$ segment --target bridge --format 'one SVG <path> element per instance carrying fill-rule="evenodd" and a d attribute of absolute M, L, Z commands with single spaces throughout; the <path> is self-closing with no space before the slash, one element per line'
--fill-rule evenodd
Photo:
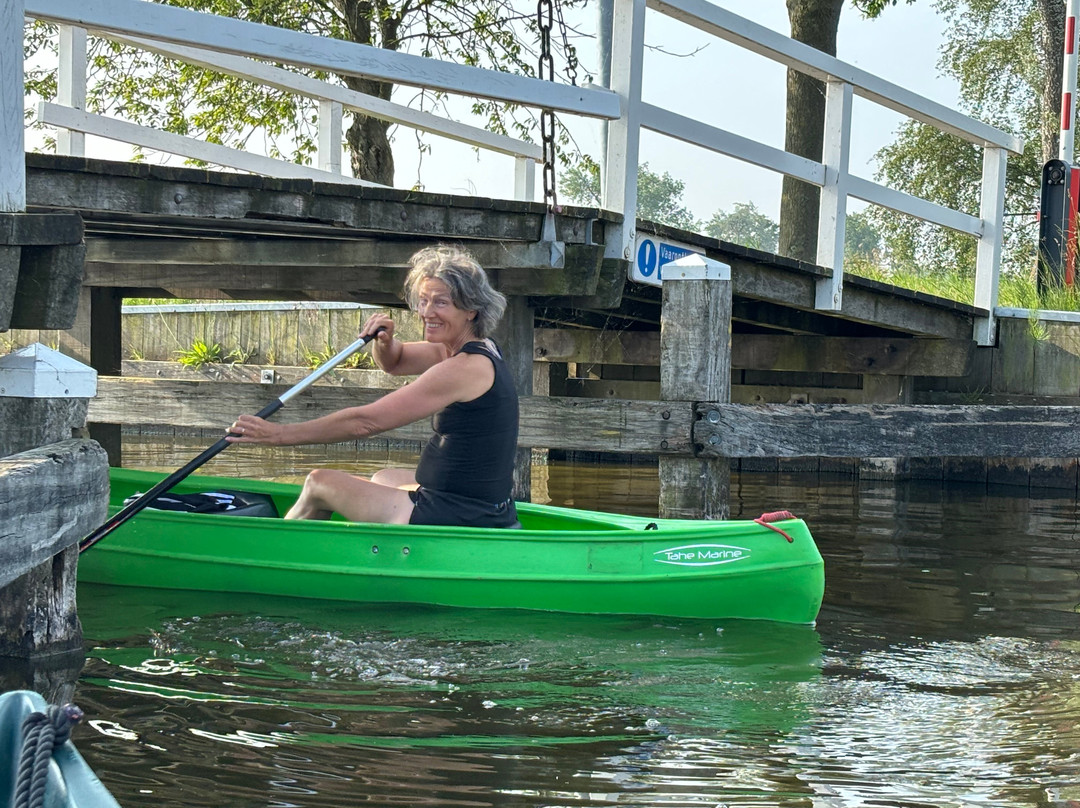
<path fill-rule="evenodd" d="M 52 314 L 33 310 L 29 296 L 8 291 L 8 326 L 70 328 L 77 318 L 88 332 L 89 362 L 103 375 L 101 392 L 90 408 L 96 436 L 108 447 L 138 399 L 176 425 L 206 426 L 217 415 L 205 392 L 120 378 L 120 307 L 125 296 L 175 296 L 210 299 L 312 299 L 396 303 L 406 257 L 421 244 L 453 239 L 474 251 L 512 302 L 504 329 L 525 403 L 522 445 L 653 453 L 660 457 L 662 511 L 672 514 L 722 514 L 731 458 L 969 456 L 992 457 L 1077 457 L 1071 413 L 1039 407 L 922 407 L 914 401 L 910 379 L 967 377 L 997 343 L 1002 312 L 998 304 L 1006 164 L 1023 147 L 1017 138 L 701 0 L 615 0 L 610 87 L 567 85 L 461 65 L 134 0 L 17 0 L 0 11 L 4 46 L 0 60 L 0 210 L 10 224 L 3 252 L 10 291 L 30 272 L 78 278 L 81 292 Z M 86 36 L 91 34 L 316 99 L 321 110 L 317 166 L 302 166 L 148 128 L 86 111 Z M 819 163 L 648 103 L 642 99 L 646 19 L 658 13 L 824 82 L 827 96 L 824 156 Z M 817 261 L 810 265 L 637 219 L 637 170 L 644 131 L 743 161 L 821 187 Z M 553 209 L 535 200 L 540 147 L 321 82 L 267 63 L 355 76 L 607 122 L 601 207 Z M 341 172 L 341 120 L 349 109 L 513 157 L 516 169 L 513 200 L 450 196 L 377 186 Z M 859 97 L 972 142 L 984 152 L 979 213 L 948 209 L 881 185 L 849 171 L 853 100 Z M 974 299 L 953 302 L 845 274 L 843 246 L 848 205 L 854 198 L 973 236 L 978 242 Z M 60 26 L 58 98 L 38 105 L 34 119 L 58 130 L 58 155 L 24 154 L 21 43 L 24 16 Z M 88 133 L 200 160 L 228 171 L 107 162 L 83 156 Z M 632 271 L 643 238 L 674 243 L 693 253 L 660 286 Z M 603 366 L 599 379 L 573 378 L 582 397 L 570 402 L 533 386 L 536 359 L 562 370 L 556 386 L 567 392 L 567 364 Z M 634 394 L 618 367 L 654 368 Z M 782 381 L 819 390 L 813 401 Z M 251 393 L 236 390 L 230 412 Z"/>

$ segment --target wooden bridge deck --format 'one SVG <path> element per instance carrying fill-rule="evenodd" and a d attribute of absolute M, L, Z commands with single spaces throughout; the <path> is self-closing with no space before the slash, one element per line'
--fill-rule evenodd
<path fill-rule="evenodd" d="M 592 208 L 565 208 L 557 218 L 557 236 L 566 246 L 565 266 L 552 269 L 541 236 L 545 211 L 541 204 L 385 189 L 344 186 L 189 169 L 42 155 L 27 155 L 27 195 L 29 211 L 77 210 L 86 222 L 86 287 L 118 290 L 125 298 L 170 296 L 212 299 L 319 299 L 398 304 L 406 259 L 418 247 L 442 241 L 459 242 L 474 252 L 506 295 L 527 297 L 540 325 L 649 332 L 659 327 L 660 289 L 626 281 L 626 261 L 602 261 L 605 227 L 619 216 Z M 733 332 L 856 337 L 922 336 L 970 341 L 976 308 L 852 276 L 847 278 L 842 312 L 814 312 L 815 282 L 829 270 L 720 241 L 641 222 L 642 229 L 702 247 L 708 256 L 733 266 Z"/>

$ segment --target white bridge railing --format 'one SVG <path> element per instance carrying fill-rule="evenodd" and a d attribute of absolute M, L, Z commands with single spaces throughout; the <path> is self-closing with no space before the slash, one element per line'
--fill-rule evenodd
<path fill-rule="evenodd" d="M 39 104 L 37 120 L 59 128 L 58 148 L 64 153 L 81 154 L 83 134 L 92 134 L 255 173 L 370 184 L 341 174 L 342 113 L 348 109 L 515 157 L 515 197 L 534 198 L 534 166 L 541 158 L 541 147 L 308 78 L 257 60 L 374 79 L 609 121 L 602 206 L 625 214 L 624 226 L 608 237 L 608 257 L 634 258 L 640 133 L 645 129 L 814 184 L 822 188 L 817 263 L 833 272 L 819 282 L 815 306 L 821 310 L 842 310 L 845 221 L 849 196 L 977 237 L 978 245 L 974 305 L 988 313 L 977 321 L 974 338 L 982 345 L 994 343 L 1007 155 L 1023 149 L 1019 139 L 702 0 L 615 0 L 610 89 L 569 86 L 225 18 L 139 0 L 7 0 L 0 9 L 0 210 L 24 210 L 22 29 L 24 15 L 58 24 L 61 32 L 57 103 Z M 320 105 L 318 166 L 303 166 L 227 148 L 86 112 L 86 32 L 318 100 Z M 827 89 L 824 155 L 819 163 L 644 102 L 641 93 L 647 8 L 825 82 Z M 852 102 L 854 94 L 983 147 L 981 202 L 978 215 L 947 208 L 851 174 L 848 169 Z"/>

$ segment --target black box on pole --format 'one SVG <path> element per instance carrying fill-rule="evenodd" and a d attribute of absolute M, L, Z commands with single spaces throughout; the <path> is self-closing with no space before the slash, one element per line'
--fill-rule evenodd
<path fill-rule="evenodd" d="M 1039 230 L 1039 243 L 1037 285 L 1040 292 L 1049 287 L 1062 287 L 1073 274 L 1067 264 L 1070 257 L 1069 240 L 1074 231 L 1077 200 L 1072 200 L 1071 187 L 1071 166 L 1063 160 L 1053 159 L 1045 163 L 1042 173 Z"/>

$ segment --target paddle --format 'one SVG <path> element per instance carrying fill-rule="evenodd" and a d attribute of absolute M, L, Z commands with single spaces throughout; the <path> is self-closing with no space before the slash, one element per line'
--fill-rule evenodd
<path fill-rule="evenodd" d="M 125 506 L 107 521 L 79 542 L 79 553 L 84 552 L 149 505 L 156 497 L 168 491 L 231 444 L 223 437 L 185 465 L 162 480 L 145 493 Z M 257 413 L 257 417 L 266 419 L 283 407 L 285 403 L 299 394 L 351 355 L 362 348 L 384 329 L 379 327 L 373 334 L 362 337 L 323 364 L 312 373 L 292 387 Z"/>

